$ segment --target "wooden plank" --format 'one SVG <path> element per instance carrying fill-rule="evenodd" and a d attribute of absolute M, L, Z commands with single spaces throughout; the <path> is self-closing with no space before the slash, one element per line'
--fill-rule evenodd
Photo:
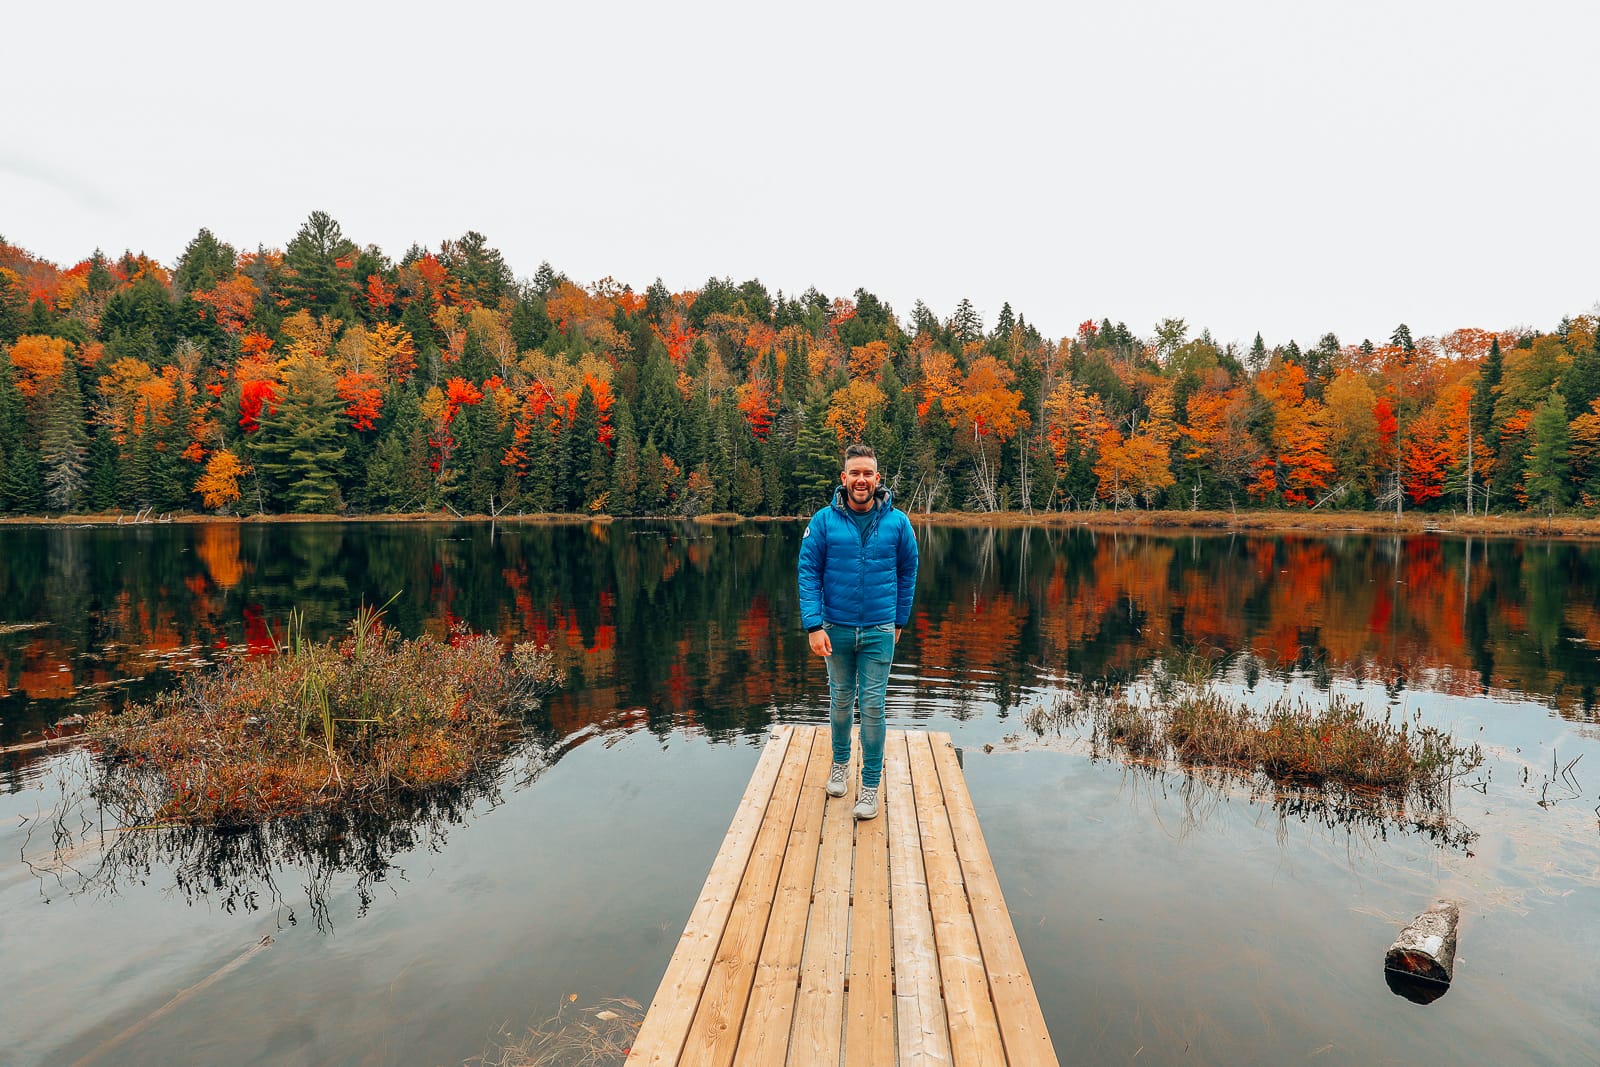
<path fill-rule="evenodd" d="M 890 893 L 897 1042 L 900 1064 L 948 1064 L 950 1060 L 948 1029 L 939 984 L 939 968 L 909 764 L 905 731 L 890 731 L 886 745 L 884 780 L 890 855 Z"/>
<path fill-rule="evenodd" d="M 807 938 L 802 958 L 800 987 L 787 1062 L 794 1067 L 832 1066 L 839 1064 L 842 1050 L 846 955 L 853 843 L 853 795 L 826 800 Z M 859 745 L 852 745 L 850 780 L 853 784 L 859 772 Z"/>
<path fill-rule="evenodd" d="M 1017 937 L 949 734 L 932 734 L 930 741 L 967 893 L 1000 1032 L 1010 1065 L 1054 1065 L 1058 1062 Z"/>
<path fill-rule="evenodd" d="M 782 1067 L 787 1055 L 818 856 L 826 797 L 825 787 L 831 762 L 831 744 L 827 728 L 799 727 L 793 744 L 807 744 L 810 755 L 773 905 L 734 1062 L 737 1067 Z"/>
<path fill-rule="evenodd" d="M 810 754 L 806 745 L 791 743 L 786 753 L 753 850 L 683 1048 L 682 1063 L 708 1067 L 725 1067 L 732 1062 L 745 1012 L 799 798 L 799 788 Z"/>
<path fill-rule="evenodd" d="M 786 725 L 778 727 L 764 749 L 680 939 L 626 1062 L 637 1065 L 677 1064 L 752 852 L 795 728 Z"/>
<path fill-rule="evenodd" d="M 883 1067 L 895 1061 L 895 1029 L 892 978 L 892 935 L 889 906 L 889 864 L 887 818 L 880 798 L 880 813 L 875 819 L 856 821 L 849 945 L 849 972 L 845 1021 L 845 1067 Z M 856 796 L 846 796 L 853 809 Z"/>
<path fill-rule="evenodd" d="M 911 769 L 934 930 L 939 959 L 953 1063 L 958 1067 L 1000 1067 L 1005 1059 L 976 934 L 928 735 L 916 733 L 907 736 L 908 761 Z"/>

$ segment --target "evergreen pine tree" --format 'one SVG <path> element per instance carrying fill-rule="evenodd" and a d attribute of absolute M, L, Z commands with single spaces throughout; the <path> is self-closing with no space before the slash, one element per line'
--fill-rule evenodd
<path fill-rule="evenodd" d="M 23 422 L 22 397 L 14 387 L 14 372 L 9 358 L 0 358 L 0 513 L 14 509 L 8 494 L 9 472 L 20 450 Z M 0 275 L 0 297 L 7 281 L 4 275 Z"/>
<path fill-rule="evenodd" d="M 333 312 L 345 295 L 346 283 L 337 261 L 354 255 L 357 249 L 354 243 L 344 236 L 338 222 L 325 212 L 314 210 L 284 250 L 283 264 L 287 280 L 285 287 L 298 305 L 316 314 Z"/>
<path fill-rule="evenodd" d="M 356 497 L 360 506 L 369 511 L 403 511 L 428 508 L 431 479 L 427 466 L 427 446 L 418 397 L 412 390 L 403 386 L 390 386 L 384 402 L 385 423 L 375 444 L 368 454 L 364 469 L 364 482 Z"/>
<path fill-rule="evenodd" d="M 1503 371 L 1503 357 L 1498 338 L 1494 338 L 1483 364 L 1474 390 L 1471 421 L 1473 431 L 1493 453 L 1498 447 L 1498 434 L 1493 427 L 1493 415 L 1495 404 L 1495 389 L 1499 385 Z"/>
<path fill-rule="evenodd" d="M 155 436 L 152 428 L 147 421 L 141 432 L 129 431 L 126 446 L 126 454 L 119 466 L 119 480 L 117 493 L 119 500 L 137 510 L 151 505 L 151 473 L 155 451 Z"/>
<path fill-rule="evenodd" d="M 655 346 L 647 358 L 641 374 L 638 397 L 634 410 L 636 432 L 641 439 L 653 438 L 658 442 L 672 442 L 677 436 L 683 403 L 677 385 L 677 372 L 664 349 Z"/>
<path fill-rule="evenodd" d="M 406 465 L 405 453 L 401 432 L 393 431 L 382 435 L 368 455 L 364 470 L 364 479 L 359 492 L 353 494 L 355 503 L 366 511 L 394 510 L 407 506 L 402 485 L 403 475 Z"/>
<path fill-rule="evenodd" d="M 1566 506 L 1570 499 L 1569 470 L 1569 432 L 1565 399 L 1557 387 L 1552 387 L 1549 396 L 1535 413 L 1529 428 L 1524 485 L 1529 506 L 1536 507 L 1549 513 Z"/>
<path fill-rule="evenodd" d="M 637 510 L 640 485 L 640 451 L 629 403 L 620 397 L 613 408 L 612 417 L 614 433 L 609 505 L 610 513 L 616 515 L 632 515 Z"/>
<path fill-rule="evenodd" d="M 557 450 L 559 446 L 559 430 L 535 424 L 525 448 L 528 457 L 526 473 L 522 481 L 523 498 L 527 509 L 537 512 L 550 512 L 561 510 L 556 498 L 555 484 L 557 469 Z"/>
<path fill-rule="evenodd" d="M 470 230 L 458 240 L 445 243 L 442 258 L 452 276 L 459 281 L 462 296 L 474 300 L 484 307 L 495 307 L 511 289 L 514 280 L 511 270 L 498 250 L 488 245 L 487 238 L 479 232 Z"/>
<path fill-rule="evenodd" d="M 1246 359 L 1246 363 L 1252 375 L 1259 375 L 1267 363 L 1267 351 L 1261 334 L 1257 332 Z"/>
<path fill-rule="evenodd" d="M 749 437 L 743 432 L 744 420 L 733 404 L 725 402 L 716 407 L 702 468 L 711 480 L 712 491 L 704 506 L 706 511 L 719 512 L 736 509 L 732 501 L 739 463 L 748 458 L 748 448 L 744 447 L 740 436 Z"/>
<path fill-rule="evenodd" d="M 958 345 L 983 339 L 983 330 L 981 318 L 969 299 L 963 298 L 959 303 L 949 325 L 952 338 Z"/>
<path fill-rule="evenodd" d="M 672 448 L 668 453 L 685 473 L 697 469 L 706 464 L 712 445 L 713 424 L 708 387 L 703 377 L 696 381 L 693 392 L 686 406 L 683 418 L 679 420 Z"/>
<path fill-rule="evenodd" d="M 883 414 L 883 434 L 874 440 L 883 484 L 898 492 L 902 487 L 894 483 L 907 468 L 907 454 L 917 437 L 916 401 L 903 388 L 900 378 L 892 361 L 884 365 L 879 383 L 889 401 Z"/>
<path fill-rule="evenodd" d="M 463 405 L 457 412 L 449 427 L 452 445 L 448 459 L 448 467 L 439 480 L 443 493 L 456 509 L 464 514 L 482 513 L 487 511 L 489 495 L 493 488 L 493 481 L 477 477 L 482 450 L 479 419 L 485 404 L 474 405 Z"/>
<path fill-rule="evenodd" d="M 1002 309 L 999 313 L 994 331 L 992 335 L 992 340 L 1003 343 L 1008 340 L 1016 324 L 1015 316 L 1012 308 L 1008 301 L 1003 303 Z"/>
<path fill-rule="evenodd" d="M 763 510 L 770 515 L 784 515 L 792 513 L 792 506 L 787 493 L 788 481 L 786 474 L 792 463 L 792 430 L 784 433 L 780 425 L 786 418 L 781 412 L 774 425 L 774 431 L 761 447 L 760 470 L 763 493 Z M 786 420 L 792 424 L 792 416 Z"/>
<path fill-rule="evenodd" d="M 796 335 L 787 342 L 785 363 L 783 369 L 783 376 L 781 402 L 787 406 L 797 405 L 804 399 L 807 382 L 808 348 L 804 339 Z"/>
<path fill-rule="evenodd" d="M 640 451 L 640 476 L 637 495 L 637 509 L 642 514 L 650 515 L 663 513 L 666 503 L 662 483 L 662 459 L 653 437 L 647 437 L 644 445 Z"/>
<path fill-rule="evenodd" d="M 343 506 L 336 474 L 346 450 L 338 445 L 340 435 L 336 417 L 343 407 L 336 394 L 332 372 L 319 364 L 293 363 L 284 372 L 285 395 L 274 413 L 264 415 L 251 443 L 257 469 L 273 488 L 274 497 L 295 512 L 336 512 Z"/>
<path fill-rule="evenodd" d="M 1573 354 L 1572 363 L 1562 380 L 1562 391 L 1566 398 L 1569 411 L 1576 416 L 1591 412 L 1594 400 L 1600 399 L 1600 337 L 1595 345 Z"/>
<path fill-rule="evenodd" d="M 598 439 L 600 424 L 597 402 L 592 390 L 586 382 L 579 396 L 570 430 L 572 466 L 571 475 L 575 482 L 574 506 L 577 510 L 588 511 L 592 505 L 604 498 L 610 483 L 610 457 L 605 446 Z"/>
<path fill-rule="evenodd" d="M 824 423 L 826 408 L 823 395 L 814 390 L 800 418 L 792 474 L 793 491 L 797 509 L 805 515 L 829 503 L 841 469 L 841 453 L 836 435 Z"/>
<path fill-rule="evenodd" d="M 118 504 L 118 449 L 111 437 L 109 430 L 102 426 L 96 432 L 89 445 L 88 458 L 86 500 L 89 511 L 104 512 L 113 509 Z"/>
<path fill-rule="evenodd" d="M 550 498 L 552 510 L 563 512 L 574 512 L 583 502 L 578 499 L 580 490 L 575 478 L 574 434 L 570 423 L 564 423 L 555 427 L 552 432 L 554 440 Z"/>
<path fill-rule="evenodd" d="M 210 289 L 233 272 L 237 259 L 236 251 L 231 245 L 220 241 L 207 228 L 202 228 L 185 248 L 173 272 L 173 288 L 179 295 L 187 296 L 197 290 Z"/>
<path fill-rule="evenodd" d="M 43 472 L 46 504 L 53 510 L 68 511 L 83 506 L 86 485 L 87 438 L 77 370 L 70 361 L 59 377 L 45 404 L 41 429 L 40 460 Z"/>
<path fill-rule="evenodd" d="M 0 272 L 0 347 L 10 346 L 25 332 L 29 311 L 25 283 L 12 272 Z"/>
<path fill-rule="evenodd" d="M 459 375 L 474 383 L 481 383 L 497 373 L 499 369 L 481 331 L 469 328 L 466 333 L 462 356 L 459 367 Z"/>

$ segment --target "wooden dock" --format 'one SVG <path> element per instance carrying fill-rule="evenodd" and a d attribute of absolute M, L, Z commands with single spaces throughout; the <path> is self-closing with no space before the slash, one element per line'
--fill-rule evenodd
<path fill-rule="evenodd" d="M 629 1065 L 681 1064 L 685 1067 L 932 1064 L 977 1065 L 1041 1065 L 1058 1063 L 949 735 L 891 730 L 887 736 L 880 817 L 859 823 L 852 819 L 860 745 L 853 755 L 850 792 L 843 799 L 826 798 L 824 786 L 832 758 L 828 726 L 779 726 L 764 750 L 628 1058 Z"/>

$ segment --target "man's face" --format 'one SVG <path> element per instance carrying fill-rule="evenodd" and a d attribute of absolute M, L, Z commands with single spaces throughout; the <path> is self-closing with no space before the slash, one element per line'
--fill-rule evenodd
<path fill-rule="evenodd" d="M 849 459 L 842 474 L 842 479 L 846 492 L 847 503 L 857 511 L 865 511 L 873 505 L 874 495 L 879 485 L 879 474 L 875 458 L 854 457 Z"/>

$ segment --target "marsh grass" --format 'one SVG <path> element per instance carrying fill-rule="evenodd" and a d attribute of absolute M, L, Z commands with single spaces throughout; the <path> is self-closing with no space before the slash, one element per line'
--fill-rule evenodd
<path fill-rule="evenodd" d="M 179 688 L 117 714 L 99 711 L 86 724 L 86 733 L 107 756 L 93 793 L 128 826 L 243 826 L 330 809 L 376 812 L 441 787 L 459 785 L 503 761 L 516 745 L 526 710 L 562 680 L 549 653 L 530 644 L 515 645 L 508 657 L 497 638 L 457 627 L 442 641 L 427 635 L 408 641 L 382 622 L 382 609 L 362 609 L 344 639 L 317 643 L 305 637 L 303 617 L 292 613 L 284 651 L 187 676 Z"/>
<path fill-rule="evenodd" d="M 1218 693 L 1209 683 L 1205 663 L 1184 663 L 1158 673 L 1142 696 L 1123 689 L 1094 688 L 1058 696 L 1051 706 L 1035 706 L 1023 720 L 1039 736 L 1072 728 L 1084 728 L 1096 755 L 1115 752 L 1136 760 L 1167 762 L 1190 772 L 1222 772 L 1262 779 L 1276 787 L 1305 790 L 1344 789 L 1345 799 L 1382 794 L 1389 801 L 1417 800 L 1428 806 L 1448 806 L 1451 783 L 1484 761 L 1479 745 L 1460 746 L 1443 730 L 1385 712 L 1380 719 L 1341 695 L 1332 695 L 1324 705 L 1286 699 L 1260 710 Z"/>
<path fill-rule="evenodd" d="M 554 1016 L 529 1030 L 520 1038 L 506 1044 L 497 1044 L 492 1050 L 467 1062 L 477 1067 L 622 1067 L 643 1022 L 644 1008 L 636 1002 L 625 998 L 608 999 L 593 1007 L 578 1009 L 573 1006 L 575 996 L 560 1007 Z"/>

